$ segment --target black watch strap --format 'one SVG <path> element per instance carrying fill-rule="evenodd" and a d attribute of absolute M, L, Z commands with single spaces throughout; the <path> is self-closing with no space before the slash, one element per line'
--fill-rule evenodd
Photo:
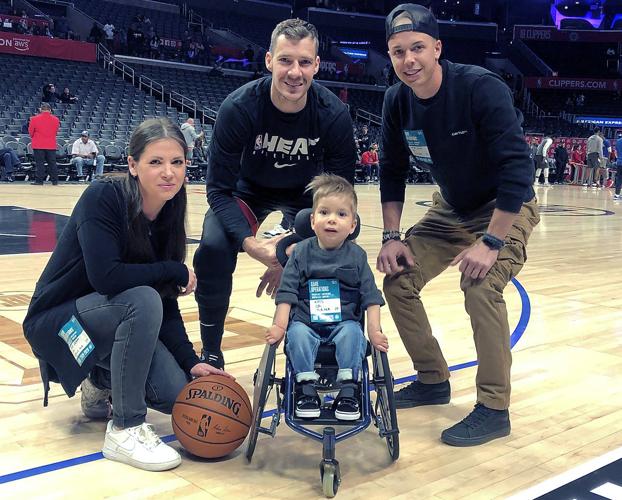
<path fill-rule="evenodd" d="M 495 236 L 485 232 L 482 238 L 482 242 L 492 250 L 500 250 L 505 244 L 504 240 L 500 239 Z"/>

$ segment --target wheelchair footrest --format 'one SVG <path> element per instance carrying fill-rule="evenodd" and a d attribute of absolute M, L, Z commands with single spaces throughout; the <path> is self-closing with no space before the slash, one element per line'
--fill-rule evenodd
<path fill-rule="evenodd" d="M 345 425 L 350 426 L 355 425 L 363 421 L 362 417 L 358 419 L 349 421 L 337 419 L 334 414 L 334 411 L 331 409 L 322 408 L 320 411 L 320 417 L 314 418 L 302 418 L 294 416 L 292 420 L 297 423 L 303 424 L 322 425 Z"/>

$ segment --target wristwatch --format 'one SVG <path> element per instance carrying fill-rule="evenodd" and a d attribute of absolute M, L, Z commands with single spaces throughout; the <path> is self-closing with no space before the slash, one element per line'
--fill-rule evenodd
<path fill-rule="evenodd" d="M 399 230 L 383 230 L 382 235 L 382 244 L 386 244 L 385 243 L 391 240 L 401 241 L 401 234 Z"/>
<path fill-rule="evenodd" d="M 500 250 L 505 244 L 504 240 L 500 239 L 495 236 L 485 232 L 482 238 L 482 242 L 492 250 Z"/>

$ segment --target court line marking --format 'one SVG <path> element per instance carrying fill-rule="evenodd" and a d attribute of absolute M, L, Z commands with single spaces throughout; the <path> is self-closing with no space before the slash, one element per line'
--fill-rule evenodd
<path fill-rule="evenodd" d="M 0 476 L 0 484 L 2 484 L 27 478 L 99 460 L 104 458 L 102 452 L 98 452 L 69 459 L 11 473 Z M 521 299 L 521 313 L 517 324 L 510 338 L 510 348 L 513 348 L 520 339 L 525 331 L 531 314 L 531 303 L 527 292 L 516 278 L 512 278 L 511 282 L 513 283 L 517 290 Z M 477 361 L 470 361 L 449 367 L 450 371 L 456 371 L 475 366 L 477 365 Z M 397 379 L 395 379 L 395 384 L 399 384 L 417 379 L 415 374 Z M 175 434 L 161 437 L 162 442 L 168 443 L 176 440 Z M 262 418 L 266 418 L 271 416 L 275 413 L 276 409 L 264 411 Z"/>
<path fill-rule="evenodd" d="M 620 447 L 588 461 L 560 474 L 531 487 L 508 498 L 508 500 L 521 500 L 534 499 L 564 486 L 622 458 L 622 447 Z"/>

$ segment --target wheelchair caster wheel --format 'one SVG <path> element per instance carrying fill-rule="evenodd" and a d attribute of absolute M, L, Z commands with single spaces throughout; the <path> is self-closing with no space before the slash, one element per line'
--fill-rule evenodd
<path fill-rule="evenodd" d="M 324 495 L 328 498 L 333 498 L 337 492 L 341 481 L 339 465 L 337 461 L 323 461 L 320 465 L 320 472 L 323 490 Z"/>

